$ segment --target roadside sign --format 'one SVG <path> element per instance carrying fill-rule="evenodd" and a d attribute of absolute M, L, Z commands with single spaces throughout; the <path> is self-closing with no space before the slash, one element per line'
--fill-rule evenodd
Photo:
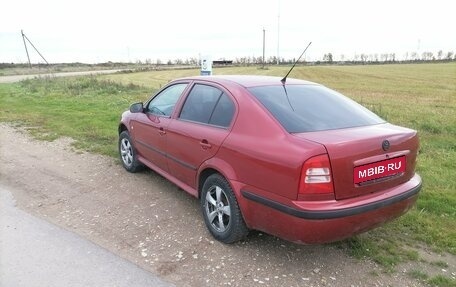
<path fill-rule="evenodd" d="M 207 76 L 213 75 L 212 74 L 212 61 L 210 56 L 203 56 L 201 59 L 201 71 L 200 75 Z"/>

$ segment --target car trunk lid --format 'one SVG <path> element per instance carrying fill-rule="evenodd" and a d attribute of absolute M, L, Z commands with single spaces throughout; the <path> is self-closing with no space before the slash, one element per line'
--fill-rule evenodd
<path fill-rule="evenodd" d="M 413 176 L 415 168 L 418 148 L 418 137 L 416 131 L 387 123 L 353 128 L 313 132 L 299 133 L 294 135 L 325 145 L 330 161 L 334 186 L 335 198 L 339 200 L 359 196 L 384 190 L 407 181 Z"/>

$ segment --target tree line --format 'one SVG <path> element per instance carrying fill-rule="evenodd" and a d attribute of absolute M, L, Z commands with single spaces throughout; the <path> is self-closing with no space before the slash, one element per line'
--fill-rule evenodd
<path fill-rule="evenodd" d="M 456 53 L 452 51 L 446 51 L 440 50 L 436 53 L 429 51 L 425 51 L 421 53 L 415 52 L 408 52 L 402 55 L 402 57 L 398 57 L 396 53 L 373 53 L 369 54 L 365 53 L 355 54 L 348 56 L 342 53 L 337 57 L 331 52 L 325 53 L 320 60 L 314 60 L 310 61 L 302 60 L 299 62 L 311 65 L 340 64 L 374 64 L 397 63 L 443 62 L 456 61 Z M 200 66 L 200 59 L 196 57 L 190 57 L 185 59 L 181 58 L 163 60 L 159 58 L 153 60 L 149 58 L 145 60 L 137 60 L 134 62 L 110 62 L 93 64 L 75 63 L 67 63 L 63 65 L 69 66 L 73 65 L 80 66 L 88 65 L 88 66 L 111 67 L 116 67 L 134 64 L 132 65 L 146 66 L 145 69 L 148 69 L 147 66 L 171 66 L 194 67 Z M 274 65 L 278 62 L 283 65 L 292 64 L 296 61 L 296 58 L 288 58 L 280 57 L 279 59 L 275 56 L 270 56 L 263 61 L 263 57 L 249 56 L 244 57 L 236 57 L 232 60 L 232 65 L 260 65 L 265 64 L 270 65 Z M 0 63 L 0 69 L 24 65 L 16 63 Z M 46 64 L 38 63 L 37 66 L 46 66 Z M 224 57 L 218 60 L 226 60 Z M 52 66 L 61 64 L 50 64 Z"/>
<path fill-rule="evenodd" d="M 345 64 L 364 64 L 387 63 L 419 62 L 440 61 L 456 61 L 456 53 L 452 51 L 443 52 L 445 51 L 440 50 L 436 53 L 425 51 L 421 53 L 415 52 L 408 52 L 402 55 L 402 57 L 398 57 L 396 53 L 361 53 L 348 56 L 344 54 L 341 54 L 337 57 L 331 52 L 324 54 L 321 60 L 313 60 L 311 61 L 301 60 L 301 62 L 311 64 L 330 64 L 334 63 Z M 234 65 L 256 65 L 263 64 L 273 65 L 278 63 L 283 64 L 293 64 L 296 60 L 296 58 L 288 58 L 280 57 L 279 59 L 275 56 L 270 56 L 264 59 L 260 56 L 245 56 L 243 57 L 236 57 L 232 60 Z M 199 66 L 199 59 L 195 57 L 191 57 L 185 59 L 179 58 L 172 60 L 163 61 L 159 58 L 154 61 L 147 59 L 143 62 L 138 60 L 136 64 L 159 65 L 171 65 L 194 66 Z M 224 57 L 219 60 L 226 60 Z"/>

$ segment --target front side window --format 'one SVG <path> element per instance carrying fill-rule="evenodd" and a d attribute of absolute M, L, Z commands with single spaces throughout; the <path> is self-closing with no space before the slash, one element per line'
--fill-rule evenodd
<path fill-rule="evenodd" d="M 385 121 L 367 109 L 339 93 L 325 87 L 317 85 L 284 85 L 282 86 L 266 86 L 249 88 L 249 90 L 269 111 L 281 124 L 289 133 L 296 133 L 337 129 L 379 124 Z"/>
<path fill-rule="evenodd" d="M 188 83 L 183 83 L 181 84 L 176 84 L 169 87 L 162 91 L 151 100 L 148 105 L 147 110 L 151 113 L 162 116 L 169 116 L 171 115 L 178 100 Z"/>
<path fill-rule="evenodd" d="M 179 118 L 185 120 L 206 124 L 214 125 L 224 127 L 229 127 L 235 111 L 234 105 L 228 95 L 216 88 L 211 86 L 196 84 L 192 89 L 187 98 L 180 114 Z"/>

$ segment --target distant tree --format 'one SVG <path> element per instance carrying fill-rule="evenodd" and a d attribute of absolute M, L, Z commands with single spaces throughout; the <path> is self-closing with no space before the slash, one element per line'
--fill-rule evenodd
<path fill-rule="evenodd" d="M 390 56 L 390 60 L 393 62 L 395 62 L 395 57 L 396 57 L 395 53 L 391 53 Z"/>
<path fill-rule="evenodd" d="M 240 57 L 242 58 L 238 58 L 238 63 L 242 65 L 245 65 L 247 61 L 246 62 L 246 57 Z"/>
<path fill-rule="evenodd" d="M 443 55 L 443 51 L 441 50 L 439 50 L 437 54 L 437 59 L 440 60 L 441 60 Z"/>
<path fill-rule="evenodd" d="M 365 63 L 368 59 L 368 55 L 363 53 L 360 55 L 361 61 Z"/>
<path fill-rule="evenodd" d="M 453 52 L 449 51 L 446 56 L 446 60 L 451 60 L 452 56 L 453 56 Z"/>
<path fill-rule="evenodd" d="M 162 64 L 161 60 L 157 58 L 156 61 L 156 65 L 161 65 Z"/>
<path fill-rule="evenodd" d="M 421 59 L 425 61 L 427 60 L 427 54 L 428 56 L 427 52 L 423 52 L 421 56 Z"/>
<path fill-rule="evenodd" d="M 277 57 L 275 56 L 270 56 L 268 59 L 268 63 L 271 64 L 273 64 L 277 62 Z"/>
<path fill-rule="evenodd" d="M 167 61 L 167 65 L 172 65 L 172 61 L 170 59 Z"/>
<path fill-rule="evenodd" d="M 432 52 L 423 52 L 422 55 L 422 60 L 427 61 L 429 61 L 435 59 L 435 58 Z"/>
<path fill-rule="evenodd" d="M 411 60 L 415 60 L 414 61 L 418 59 L 418 55 L 417 52 L 412 52 L 411 55 Z"/>
<path fill-rule="evenodd" d="M 189 60 L 189 61 L 191 65 L 198 65 L 198 59 L 194 57 L 191 57 Z"/>
<path fill-rule="evenodd" d="M 325 61 L 329 63 L 332 63 L 333 61 L 333 57 L 332 53 L 326 53 L 328 54 L 324 54 L 323 59 L 323 61 Z"/>
<path fill-rule="evenodd" d="M 343 54 L 340 55 L 340 60 L 343 62 L 345 59 L 345 55 Z"/>

